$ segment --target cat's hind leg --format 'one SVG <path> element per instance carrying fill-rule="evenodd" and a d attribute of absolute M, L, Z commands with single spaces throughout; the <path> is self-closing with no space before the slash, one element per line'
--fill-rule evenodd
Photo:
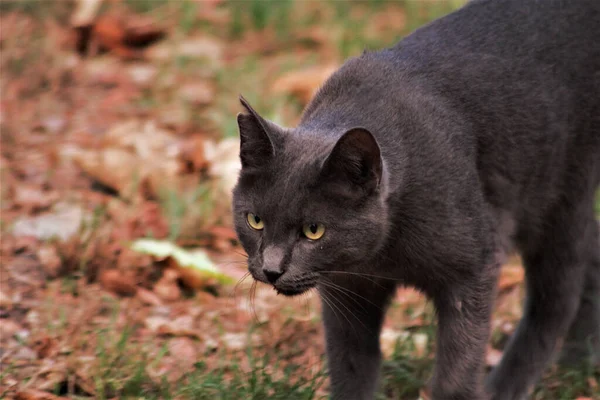
<path fill-rule="evenodd" d="M 590 231 L 582 245 L 587 247 L 589 258 L 584 283 L 584 287 L 577 314 L 570 328 L 562 350 L 561 364 L 572 366 L 585 365 L 589 363 L 600 367 L 600 231 L 600 225 L 596 224 Z"/>
<path fill-rule="evenodd" d="M 589 258 L 589 246 L 582 246 L 582 239 L 590 236 L 590 230 L 597 229 L 589 203 L 574 205 L 565 200 L 562 204 L 557 205 L 547 219 L 544 229 L 533 245 L 530 243 L 523 246 L 522 253 L 527 275 L 527 297 L 524 308 L 523 318 L 508 345 L 501 363 L 492 371 L 486 382 L 494 400 L 520 400 L 525 399 L 551 360 L 557 348 L 565 337 L 578 311 L 583 289 Z"/>

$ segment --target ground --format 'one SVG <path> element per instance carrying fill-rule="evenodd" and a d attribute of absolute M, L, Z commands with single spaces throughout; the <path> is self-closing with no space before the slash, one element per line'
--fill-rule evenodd
<path fill-rule="evenodd" d="M 313 292 L 297 299 L 284 298 L 246 276 L 245 258 L 231 228 L 228 193 L 238 169 L 236 113 L 241 111 L 237 98 L 241 93 L 266 116 L 285 125 L 293 125 L 314 90 L 347 57 L 392 44 L 415 28 L 458 7 L 463 1 L 259 1 L 84 0 L 80 2 L 20 0 L 0 2 L 0 131 L 1 135 L 0 398 L 41 399 L 74 398 L 326 399 L 327 383 L 318 300 Z M 385 358 L 380 399 L 427 399 L 426 383 L 433 366 L 435 327 L 431 305 L 417 291 L 400 288 L 387 319 L 382 337 Z M 487 363 L 494 366 L 520 315 L 523 273 L 516 256 L 503 268 Z M 564 370 L 552 367 L 536 389 L 533 399 L 598 399 L 600 371 L 589 368 Z M 152 256 L 131 249 L 138 238 L 152 238 L 202 251 L 231 282 L 185 269 L 174 257 Z"/>

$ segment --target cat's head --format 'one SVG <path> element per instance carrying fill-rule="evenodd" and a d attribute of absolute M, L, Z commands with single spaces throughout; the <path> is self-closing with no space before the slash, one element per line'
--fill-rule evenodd
<path fill-rule="evenodd" d="M 241 141 L 240 155 L 242 167 L 238 181 L 233 193 L 233 209 L 236 232 L 248 256 L 249 271 L 256 280 L 272 285 L 280 293 L 291 296 L 302 293 L 314 287 L 323 279 L 340 273 L 349 272 L 365 263 L 380 249 L 387 233 L 387 208 L 384 196 L 385 190 L 384 167 L 377 141 L 370 132 L 363 128 L 346 129 L 341 136 L 319 130 L 285 129 L 261 117 L 241 98 L 247 113 L 237 115 Z"/>

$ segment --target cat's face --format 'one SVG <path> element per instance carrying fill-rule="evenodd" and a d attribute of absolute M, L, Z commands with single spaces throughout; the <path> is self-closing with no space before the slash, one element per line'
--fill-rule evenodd
<path fill-rule="evenodd" d="M 361 128 L 351 130 L 336 142 L 328 143 L 325 135 L 301 134 L 286 130 L 264 120 L 243 101 L 250 114 L 238 116 L 241 139 L 241 151 L 242 169 L 234 194 L 233 206 L 235 226 L 239 238 L 248 255 L 249 271 L 256 280 L 272 285 L 280 293 L 291 296 L 305 292 L 332 275 L 348 272 L 371 257 L 379 250 L 387 232 L 387 208 L 381 194 L 382 163 L 377 143 L 370 133 Z"/>

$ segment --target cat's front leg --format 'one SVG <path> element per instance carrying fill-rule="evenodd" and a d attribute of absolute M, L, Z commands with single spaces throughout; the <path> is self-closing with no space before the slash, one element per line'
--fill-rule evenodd
<path fill-rule="evenodd" d="M 495 274 L 490 273 L 491 276 L 462 283 L 437 292 L 433 297 L 438 314 L 438 334 L 437 341 L 436 362 L 431 387 L 433 400 L 481 400 L 488 399 L 489 395 L 485 393 L 483 386 L 485 353 L 490 327 L 490 315 L 492 308 L 495 280 Z"/>
<path fill-rule="evenodd" d="M 377 386 L 381 359 L 379 336 L 386 308 L 396 286 L 389 282 L 373 282 L 370 278 L 360 282 L 336 279 L 336 281 L 325 279 L 319 287 L 322 302 L 323 318 L 325 329 L 327 357 L 331 382 L 331 399 L 336 400 L 373 400 Z"/>

